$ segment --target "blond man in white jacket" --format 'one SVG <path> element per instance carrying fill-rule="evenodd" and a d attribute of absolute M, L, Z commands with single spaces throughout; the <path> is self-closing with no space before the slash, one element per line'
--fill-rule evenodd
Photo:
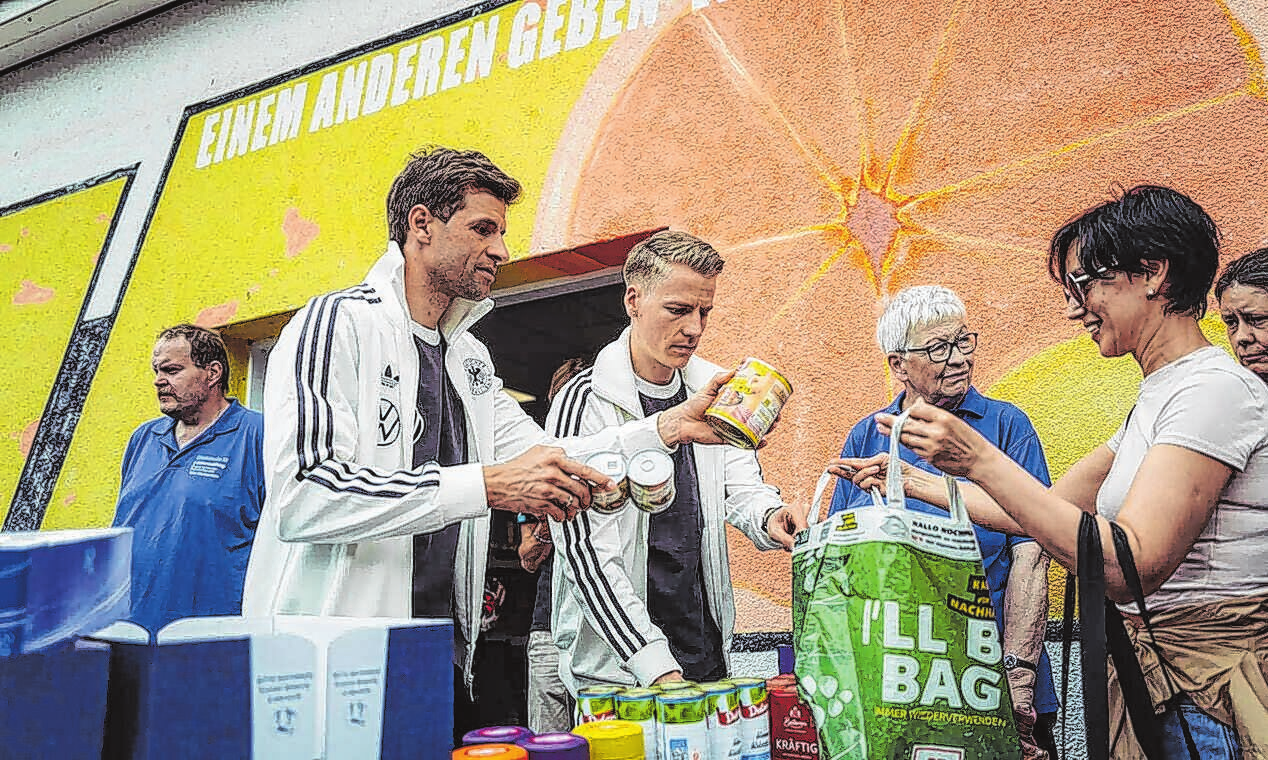
<path fill-rule="evenodd" d="M 297 614 L 455 618 L 455 730 L 481 724 L 479 701 L 469 702 L 485 575 L 491 508 L 569 520 L 590 504 L 588 481 L 607 485 L 606 477 L 567 458 L 563 447 L 573 450 L 669 448 L 688 441 L 718 441 L 702 418 L 717 382 L 686 403 L 650 419 L 595 433 L 592 440 L 554 441 L 503 392 L 489 353 L 467 329 L 493 307 L 489 295 L 498 268 L 510 259 L 504 241 L 507 205 L 519 199 L 520 185 L 479 153 L 438 148 L 415 155 L 394 182 L 387 199 L 389 247 L 361 285 L 313 298 L 286 326 L 272 352 L 266 376 L 264 461 L 267 494 L 246 579 L 244 615 Z"/>
<path fill-rule="evenodd" d="M 561 651 L 560 675 L 571 691 L 594 684 L 646 685 L 677 679 L 704 681 L 727 677 L 735 613 L 724 525 L 729 522 L 743 532 L 761 549 L 791 548 L 794 533 L 806 526 L 800 512 L 784 505 L 776 488 L 763 482 L 756 453 L 727 446 L 683 443 L 674 453 L 676 500 L 667 511 L 652 516 L 630 504 L 614 514 L 584 513 L 571 523 L 551 525 L 559 553 L 555 563 L 554 638 Z M 706 242 L 682 232 L 660 232 L 633 248 L 626 262 L 624 304 L 631 323 L 618 339 L 601 350 L 592 368 L 580 373 L 554 397 L 546 428 L 557 435 L 581 435 L 657 414 L 708 386 L 721 368 L 694 356 L 712 308 L 717 276 L 724 261 Z"/>

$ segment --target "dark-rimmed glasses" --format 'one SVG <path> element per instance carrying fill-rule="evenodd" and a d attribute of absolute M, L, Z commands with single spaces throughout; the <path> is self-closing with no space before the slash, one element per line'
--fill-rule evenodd
<path fill-rule="evenodd" d="M 919 352 L 924 353 L 932 363 L 944 363 L 950 359 L 953 347 L 959 349 L 963 355 L 968 356 L 975 351 L 978 339 L 978 333 L 971 332 L 959 335 L 952 341 L 940 341 L 926 346 L 903 349 L 904 353 L 914 353 Z"/>
<path fill-rule="evenodd" d="M 1066 277 L 1066 286 L 1064 290 L 1067 301 L 1072 298 L 1079 307 L 1086 306 L 1087 289 L 1089 282 L 1100 279 L 1107 279 L 1110 271 L 1107 267 L 1099 267 L 1090 273 L 1079 270 L 1067 272 Z"/>

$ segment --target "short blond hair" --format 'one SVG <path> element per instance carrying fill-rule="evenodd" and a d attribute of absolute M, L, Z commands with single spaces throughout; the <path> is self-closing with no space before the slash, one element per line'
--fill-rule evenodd
<path fill-rule="evenodd" d="M 676 231 L 661 231 L 634 246 L 627 257 L 623 269 L 623 278 L 626 285 L 652 286 L 667 278 L 672 264 L 683 264 L 704 277 L 713 278 L 722 271 L 725 262 L 710 244 L 688 233 Z"/>

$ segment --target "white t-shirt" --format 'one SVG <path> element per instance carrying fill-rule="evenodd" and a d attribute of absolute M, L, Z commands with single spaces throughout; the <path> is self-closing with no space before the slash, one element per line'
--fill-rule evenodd
<path fill-rule="evenodd" d="M 1151 610 L 1258 594 L 1268 593 L 1268 388 L 1256 375 L 1242 367 L 1220 347 L 1208 347 L 1193 352 L 1157 370 L 1142 381 L 1135 408 L 1107 445 L 1115 452 L 1114 462 L 1097 495 L 1097 512 L 1108 519 L 1114 519 L 1150 446 L 1171 444 L 1195 451 L 1228 465 L 1234 472 L 1205 528 L 1176 571 L 1147 601 Z"/>

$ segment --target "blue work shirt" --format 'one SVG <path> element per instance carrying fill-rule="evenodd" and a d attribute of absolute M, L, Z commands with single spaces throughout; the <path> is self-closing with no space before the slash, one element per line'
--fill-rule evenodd
<path fill-rule="evenodd" d="M 174 419 L 163 417 L 144 423 L 132 434 L 123 459 L 120 493 L 113 525 L 133 528 L 132 606 L 131 619 L 154 633 L 171 621 L 188 616 L 240 615 L 244 576 L 264 497 L 262 452 L 263 416 L 230 399 L 230 405 L 216 421 L 182 449 L 176 444 Z"/>
<path fill-rule="evenodd" d="M 1018 407 L 1007 402 L 986 398 L 971 386 L 964 399 L 954 413 L 1045 485 L 1050 485 L 1050 476 L 1041 444 L 1030 420 Z M 1011 565 L 1011 547 L 1034 539 L 1007 535 L 974 525 L 981 550 L 992 603 L 1001 628 L 1006 625 L 1003 602 Z M 854 426 L 847 437 L 841 453 L 841 458 L 864 458 L 889 451 L 890 439 L 878 431 L 873 413 Z M 1042 647 L 1035 689 L 1035 708 L 1038 713 L 1055 712 L 1058 708 L 1046 648 Z M 845 479 L 838 479 L 828 515 L 872 504 L 871 496 Z M 905 446 L 900 446 L 900 455 L 904 461 L 936 474 L 943 474 Z M 946 516 L 947 510 L 907 496 L 905 506 L 915 511 Z M 896 415 L 901 413 L 905 393 L 899 395 L 892 404 L 879 412 Z"/>

